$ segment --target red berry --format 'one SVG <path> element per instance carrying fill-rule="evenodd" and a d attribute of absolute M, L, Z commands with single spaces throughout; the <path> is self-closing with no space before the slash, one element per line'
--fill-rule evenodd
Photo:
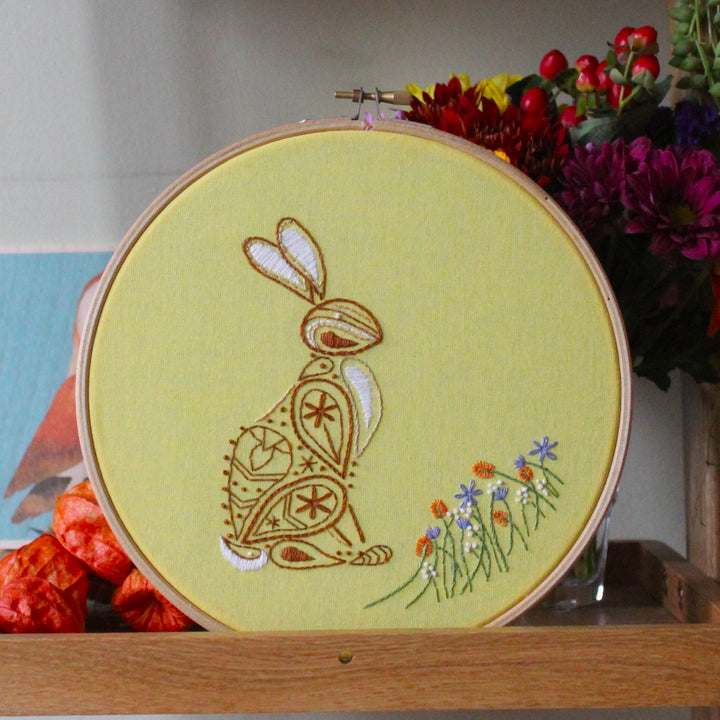
<path fill-rule="evenodd" d="M 607 63 L 604 59 L 603 61 L 599 63 L 596 73 L 599 81 L 599 84 L 597 90 L 598 92 L 603 93 L 607 91 L 611 82 L 609 77 L 606 73 Z"/>
<path fill-rule="evenodd" d="M 534 87 L 526 91 L 522 97 L 520 102 L 520 106 L 523 111 L 528 114 L 537 115 L 545 113 L 548 106 L 549 101 L 547 92 L 542 87 Z"/>
<path fill-rule="evenodd" d="M 628 44 L 631 51 L 640 54 L 652 54 L 656 53 L 658 48 L 657 41 L 657 32 L 652 26 L 644 26 L 634 30 L 628 37 Z"/>
<path fill-rule="evenodd" d="M 598 60 L 595 56 L 591 55 L 582 55 L 576 60 L 575 64 L 575 68 L 580 72 L 587 70 L 594 71 L 598 68 Z"/>
<path fill-rule="evenodd" d="M 641 55 L 634 63 L 631 71 L 633 76 L 645 71 L 649 72 L 655 79 L 660 75 L 660 65 L 656 55 Z"/>
<path fill-rule="evenodd" d="M 587 117 L 584 115 L 578 115 L 576 106 L 568 106 L 559 114 L 559 121 L 562 126 L 566 128 L 574 127 L 580 124 Z"/>
<path fill-rule="evenodd" d="M 564 54 L 558 50 L 554 49 L 547 53 L 543 58 L 539 67 L 539 73 L 544 79 L 553 80 L 559 75 L 568 69 L 568 61 Z"/>
<path fill-rule="evenodd" d="M 608 89 L 607 100 L 609 106 L 614 109 L 618 109 L 620 102 L 628 96 L 631 92 L 630 86 L 611 83 Z"/>
<path fill-rule="evenodd" d="M 627 62 L 629 55 L 629 37 L 636 29 L 628 26 L 621 29 L 616 36 L 613 44 L 618 60 L 621 64 L 625 64 Z"/>
<path fill-rule="evenodd" d="M 576 81 L 576 86 L 579 91 L 584 93 L 593 92 L 598 89 L 600 82 L 598 75 L 594 70 L 586 69 L 588 70 L 582 70 L 579 74 Z"/>

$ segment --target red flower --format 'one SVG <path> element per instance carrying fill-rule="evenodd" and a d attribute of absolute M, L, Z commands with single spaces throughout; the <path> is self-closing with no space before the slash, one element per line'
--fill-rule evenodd
<path fill-rule="evenodd" d="M 424 92 L 422 101 L 412 98 L 410 111 L 404 115 L 405 119 L 431 126 L 450 133 L 493 151 L 502 151 L 512 164 L 542 186 L 549 184 L 559 172 L 568 150 L 565 127 L 545 113 L 525 113 L 519 106 L 509 105 L 503 113 L 492 100 L 481 96 L 474 85 L 463 92 L 460 80 L 454 76 L 448 83 L 435 85 L 434 98 Z"/>

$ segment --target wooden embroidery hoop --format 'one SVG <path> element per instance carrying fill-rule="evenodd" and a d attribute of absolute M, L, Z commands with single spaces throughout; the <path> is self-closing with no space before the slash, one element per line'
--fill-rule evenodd
<path fill-rule="evenodd" d="M 275 142 L 309 134 L 343 131 L 368 131 L 364 123 L 338 119 L 306 122 L 274 129 L 249 138 L 219 152 L 186 173 L 157 198 L 132 227 L 110 261 L 100 284 L 82 340 L 78 371 L 77 409 L 81 443 L 86 464 L 95 492 L 112 528 L 137 566 L 173 603 L 208 630 L 227 630 L 230 626 L 189 600 L 168 581 L 138 544 L 119 513 L 112 493 L 108 489 L 98 455 L 90 414 L 89 378 L 99 323 L 109 294 L 135 245 L 166 207 L 185 191 L 227 161 Z M 613 334 L 619 369 L 620 401 L 617 422 L 617 437 L 603 488 L 584 527 L 560 563 L 551 568 L 531 592 L 517 600 L 511 607 L 484 624 L 490 626 L 504 624 L 513 620 L 543 597 L 564 575 L 581 554 L 609 509 L 615 494 L 627 448 L 631 413 L 631 371 L 628 348 L 622 320 L 611 288 L 597 259 L 571 221 L 538 186 L 492 153 L 453 136 L 425 126 L 404 122 L 378 120 L 371 132 L 400 134 L 438 143 L 492 166 L 510 178 L 541 205 L 564 231 L 587 266 L 603 299 Z"/>

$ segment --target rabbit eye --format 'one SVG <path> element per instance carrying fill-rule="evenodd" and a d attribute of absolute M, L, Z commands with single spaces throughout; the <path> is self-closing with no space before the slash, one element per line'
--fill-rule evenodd
<path fill-rule="evenodd" d="M 358 345 L 358 341 L 346 337 L 342 337 L 334 332 L 332 331 L 326 331 L 320 334 L 320 339 L 322 344 L 327 347 L 337 349 L 345 349 L 355 347 Z"/>

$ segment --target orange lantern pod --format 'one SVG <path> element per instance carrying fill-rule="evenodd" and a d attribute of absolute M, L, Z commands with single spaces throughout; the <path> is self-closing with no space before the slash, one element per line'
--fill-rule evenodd
<path fill-rule="evenodd" d="M 121 586 L 116 589 L 112 601 L 112 607 L 122 620 L 130 626 L 134 631 L 155 632 L 186 631 L 194 625 L 193 621 L 172 604 L 162 595 L 158 591 L 140 571 L 134 568 L 125 579 Z"/>
<path fill-rule="evenodd" d="M 31 543 L 11 553 L 0 561 L 0 629 L 6 632 L 18 633 L 39 632 L 84 632 L 87 613 L 88 578 L 85 566 L 69 552 L 51 535 L 42 535 Z"/>
<path fill-rule="evenodd" d="M 52 530 L 65 548 L 82 561 L 99 577 L 115 585 L 120 585 L 133 567 L 133 563 L 123 549 L 110 527 L 97 501 L 89 480 L 71 488 L 58 498 L 52 525 Z"/>

